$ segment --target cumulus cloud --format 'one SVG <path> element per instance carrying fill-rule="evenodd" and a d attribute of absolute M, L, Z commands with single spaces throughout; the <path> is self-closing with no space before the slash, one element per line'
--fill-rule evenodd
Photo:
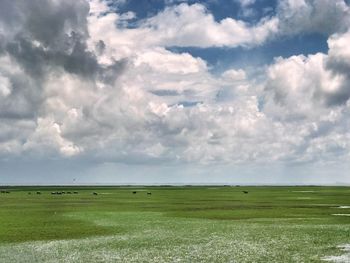
<path fill-rule="evenodd" d="M 295 135 L 301 136 L 299 144 L 295 149 L 300 156 L 296 159 L 312 161 L 321 159 L 325 161 L 334 161 L 348 158 L 349 146 L 346 141 L 348 137 L 350 96 L 349 91 L 349 78 L 346 59 L 349 49 L 344 43 L 349 38 L 349 33 L 331 35 L 328 41 L 329 49 L 327 54 L 318 53 L 306 56 L 300 55 L 287 58 L 277 58 L 274 64 L 267 69 L 267 80 L 265 85 L 264 104 L 264 113 L 274 119 L 280 121 L 287 127 L 294 128 L 298 126 L 299 130 L 295 131 Z"/>
<path fill-rule="evenodd" d="M 280 29 L 283 34 L 312 33 L 320 33 L 326 35 L 330 35 L 337 32 L 341 32 L 344 33 L 350 27 L 350 8 L 347 3 L 343 0 L 284 0 L 279 2 L 277 12 L 277 16 L 280 21 Z"/>
<path fill-rule="evenodd" d="M 168 7 L 154 16 L 141 21 L 139 21 L 139 27 L 132 30 L 126 30 L 122 26 L 117 32 L 113 24 L 114 23 L 118 24 L 123 14 L 110 13 L 102 18 L 98 17 L 90 17 L 90 23 L 93 27 L 90 34 L 104 38 L 109 43 L 113 45 L 127 45 L 129 48 L 137 43 L 138 47 L 161 46 L 169 47 L 172 46 L 185 46 L 208 47 L 214 46 L 219 47 L 227 46 L 231 47 L 244 46 L 254 46 L 259 45 L 276 33 L 278 26 L 278 18 L 265 18 L 255 25 L 251 25 L 245 22 L 231 18 L 226 18 L 218 22 L 213 17 L 202 4 L 191 4 L 183 3 L 178 5 Z"/>
<path fill-rule="evenodd" d="M 339 87 L 336 91 L 334 95 L 331 99 L 330 103 L 335 104 L 345 103 L 350 97 L 350 88 L 349 84 L 350 80 L 350 49 L 348 44 L 350 40 L 350 30 L 346 34 L 336 34 L 331 37 L 328 41 L 329 49 L 329 54 L 327 59 L 326 64 L 327 69 L 331 71 L 333 75 L 341 82 Z"/>
<path fill-rule="evenodd" d="M 135 14 L 108 12 L 105 5 L 97 0 L 92 0 L 91 5 L 91 13 L 96 15 L 90 18 L 90 32 L 93 36 L 102 38 L 112 46 L 124 46 L 119 52 L 128 52 L 129 56 L 135 48 L 156 46 L 169 47 L 173 46 L 188 47 L 199 47 L 203 48 L 210 47 L 252 47 L 261 45 L 267 41 L 283 36 L 293 36 L 297 34 L 322 34 L 329 36 L 335 33 L 344 33 L 350 26 L 350 8 L 344 0 L 331 1 L 327 0 L 316 1 L 312 0 L 304 0 L 300 1 L 290 0 L 279 1 L 277 6 L 275 15 L 262 17 L 257 23 L 250 23 L 230 17 L 217 21 L 204 5 L 199 3 L 192 4 L 184 3 L 172 4 L 155 15 L 137 22 L 137 27 L 133 26 L 132 31 L 125 23 L 125 17 L 135 18 Z M 245 17 L 252 13 L 250 6 L 256 1 L 238 1 L 242 8 Z M 116 31 L 114 24 L 119 25 Z"/>
<path fill-rule="evenodd" d="M 186 4 L 182 4 L 174 7 L 167 8 L 162 12 L 146 20 L 142 26 L 161 36 L 157 41 L 166 46 L 197 46 L 201 47 L 218 46 L 228 46 L 232 47 L 241 46 L 258 45 L 265 41 L 268 37 L 277 31 L 278 24 L 278 20 L 274 18 L 270 19 L 264 19 L 257 24 L 252 26 L 242 21 L 231 18 L 226 18 L 218 22 L 216 22 L 213 16 L 209 13 L 203 5 L 197 4 L 190 5 Z"/>
<path fill-rule="evenodd" d="M 0 58 L 0 156 L 38 156 L 42 158 L 68 158 L 79 157 L 102 162 L 110 161 L 129 163 L 163 163 L 180 164 L 189 162 L 204 163 L 285 162 L 304 162 L 329 160 L 341 156 L 348 159 L 349 144 L 342 142 L 349 138 L 349 52 L 346 44 L 349 40 L 349 33 L 334 34 L 328 39 L 329 54 L 298 55 L 287 58 L 279 58 L 267 68 L 266 75 L 255 78 L 242 69 L 228 69 L 220 75 L 213 74 L 205 61 L 186 53 L 174 53 L 165 48 L 170 46 L 229 47 L 260 45 L 281 29 L 279 17 L 265 18 L 253 25 L 231 18 L 215 21 L 213 16 L 203 5 L 182 3 L 165 9 L 154 16 L 140 21 L 130 29 L 124 23 L 135 15 L 130 13 L 122 14 L 109 9 L 105 2 L 38 0 L 28 2 L 7 0 L 0 3 Z M 279 12 L 296 7 L 290 0 Z M 297 23 L 291 17 L 282 23 Z M 347 8 L 339 2 L 339 11 Z M 317 18 L 312 26 L 309 30 L 316 28 Z"/>
<path fill-rule="evenodd" d="M 349 38 L 349 33 L 332 35 L 328 41 L 329 46 L 329 50 L 328 54 L 320 53 L 306 56 L 302 55 L 294 56 L 285 59 L 281 58 L 277 58 L 274 65 L 268 68 L 268 78 L 267 89 L 272 91 L 274 100 L 279 105 L 287 106 L 289 113 L 299 113 L 302 115 L 318 113 L 319 112 L 311 110 L 319 107 L 344 105 L 350 99 L 349 82 L 349 67 L 347 58 L 349 51 L 349 47 L 345 43 Z M 288 115 L 285 111 L 283 114 Z"/>
<path fill-rule="evenodd" d="M 34 154 L 39 154 L 39 157 L 45 157 L 45 155 L 50 154 L 52 151 L 55 152 L 57 151 L 64 156 L 72 156 L 78 154 L 80 151 L 79 147 L 78 147 L 71 142 L 61 136 L 61 130 L 60 125 L 54 122 L 54 120 L 48 118 L 44 119 L 42 118 L 38 118 L 36 128 L 34 132 L 28 137 L 26 141 L 23 145 L 23 150 L 26 152 L 34 152 Z"/>
<path fill-rule="evenodd" d="M 0 93 L 2 97 L 6 97 L 10 94 L 12 89 L 12 85 L 8 78 L 4 77 L 5 76 L 0 76 Z"/>

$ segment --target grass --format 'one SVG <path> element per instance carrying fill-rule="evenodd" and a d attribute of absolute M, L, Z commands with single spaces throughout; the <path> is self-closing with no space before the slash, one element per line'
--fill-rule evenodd
<path fill-rule="evenodd" d="M 338 247 L 350 243 L 350 216 L 337 216 L 333 214 L 350 214 L 350 188 L 344 187 L 149 187 L 145 188 L 129 187 L 80 187 L 75 188 L 65 187 L 55 188 L 49 187 L 33 188 L 9 188 L 10 194 L 0 194 L 0 262 L 188 262 L 321 262 L 322 258 L 342 262 L 349 262 L 349 256 Z M 51 195 L 51 191 L 78 191 L 80 194 Z M 39 196 L 35 191 L 42 191 Z M 242 191 L 250 192 L 245 195 Z M 91 193 L 97 192 L 98 196 Z"/>

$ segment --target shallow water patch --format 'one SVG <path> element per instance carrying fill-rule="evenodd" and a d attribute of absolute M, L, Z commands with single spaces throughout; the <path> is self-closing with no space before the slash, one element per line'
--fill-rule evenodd
<path fill-rule="evenodd" d="M 345 244 L 343 245 L 338 246 L 338 248 L 342 249 L 340 250 L 347 253 L 337 256 L 327 256 L 322 258 L 323 261 L 333 262 L 340 263 L 349 263 L 350 261 L 350 244 Z"/>

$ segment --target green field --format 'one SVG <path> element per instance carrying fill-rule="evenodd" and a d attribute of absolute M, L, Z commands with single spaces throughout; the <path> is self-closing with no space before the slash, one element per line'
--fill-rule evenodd
<path fill-rule="evenodd" d="M 51 187 L 1 188 L 11 193 L 0 193 L 0 262 L 200 262 L 322 262 L 326 260 L 337 262 L 350 262 L 350 187 L 215 187 L 206 187 Z M 51 195 L 51 191 L 78 191 L 78 194 Z"/>

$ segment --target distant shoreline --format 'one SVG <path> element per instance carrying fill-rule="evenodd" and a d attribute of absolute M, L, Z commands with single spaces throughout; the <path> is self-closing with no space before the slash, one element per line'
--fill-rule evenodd
<path fill-rule="evenodd" d="M 341 184 L 333 185 L 304 185 L 300 184 L 296 185 L 277 185 L 249 184 L 223 185 L 225 184 L 171 184 L 167 185 L 155 184 L 143 184 L 145 185 L 139 184 L 102 184 L 84 184 L 80 185 L 76 184 L 48 185 L 19 185 L 15 184 L 11 185 L 1 185 L 0 183 L 0 188 L 12 188 L 16 187 L 27 188 L 35 187 L 42 188 L 61 187 L 84 188 L 89 188 L 93 187 L 100 188 L 128 188 L 128 187 L 132 188 L 139 187 L 139 188 L 144 187 L 170 187 L 168 188 L 175 187 L 350 187 L 350 185 L 346 184 L 342 185 Z"/>

